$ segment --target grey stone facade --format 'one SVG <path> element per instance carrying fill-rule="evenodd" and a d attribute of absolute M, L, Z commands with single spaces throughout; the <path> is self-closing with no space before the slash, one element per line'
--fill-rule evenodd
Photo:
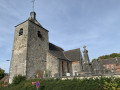
<path fill-rule="evenodd" d="M 76 61 L 78 62 L 73 62 L 72 64 L 73 76 L 78 76 L 81 71 L 80 68 L 80 61 Z"/>
<path fill-rule="evenodd" d="M 16 26 L 15 29 L 14 43 L 13 45 L 12 58 L 10 68 L 10 72 L 9 83 L 12 83 L 12 80 L 14 76 L 21 75 L 26 76 L 27 79 L 32 78 L 36 78 L 55 77 L 74 76 L 78 76 L 83 72 L 90 72 L 90 64 L 87 50 L 83 52 L 84 54 L 84 61 L 80 50 L 80 48 L 67 51 L 64 51 L 62 48 L 55 45 L 49 42 L 48 35 L 48 30 L 47 30 L 41 26 L 41 25 L 36 19 L 36 14 L 35 12 L 31 12 L 31 17 L 22 23 Z"/>
<path fill-rule="evenodd" d="M 26 75 L 26 67 L 27 53 L 27 47 L 28 33 L 28 21 L 27 21 L 18 26 L 16 26 L 15 30 L 14 39 L 14 43 L 12 53 L 12 58 L 10 68 L 10 72 L 9 83 L 13 82 L 12 81 L 12 78 L 16 75 L 22 74 L 20 75 Z M 19 36 L 19 31 L 22 27 L 24 30 L 24 31 L 23 35 Z"/>
<path fill-rule="evenodd" d="M 28 34 L 28 42 L 27 40 L 28 44 L 27 53 L 26 70 L 27 68 L 26 74 L 27 78 L 35 78 L 35 75 L 36 77 L 38 71 L 44 72 L 45 69 L 46 71 L 46 57 L 48 49 L 48 31 L 44 29 L 40 26 L 36 24 L 33 22 L 29 21 L 29 25 L 28 30 L 29 31 Z M 38 31 L 40 31 L 40 33 L 42 36 L 43 37 L 38 37 Z"/>
<path fill-rule="evenodd" d="M 9 83 L 13 82 L 12 81 L 12 78 L 17 75 L 22 74 L 20 75 L 25 75 L 27 79 L 28 78 L 35 78 L 37 74 L 39 71 L 43 73 L 46 68 L 46 57 L 47 53 L 45 52 L 47 52 L 49 47 L 48 46 L 48 31 L 41 26 L 37 21 L 32 19 L 33 18 L 29 18 L 29 19 L 22 23 L 16 26 L 14 40 L 13 50 L 12 53 L 12 57 L 10 69 L 10 74 Z M 40 37 L 38 37 L 38 30 L 42 36 Z M 22 35 L 18 35 L 20 34 L 20 30 L 23 30 Z"/>
<path fill-rule="evenodd" d="M 47 63 L 46 68 L 48 72 L 49 76 L 48 74 L 48 77 L 59 77 L 60 73 L 59 72 L 60 70 L 59 66 L 60 62 L 59 59 L 48 52 L 47 55 Z"/>

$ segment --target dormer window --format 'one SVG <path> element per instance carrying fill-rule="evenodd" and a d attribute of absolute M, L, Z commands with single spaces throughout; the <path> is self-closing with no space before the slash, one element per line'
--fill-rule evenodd
<path fill-rule="evenodd" d="M 22 27 L 19 31 L 19 36 L 23 35 L 23 29 Z"/>
<path fill-rule="evenodd" d="M 42 36 L 39 30 L 37 33 L 37 34 L 39 38 L 42 38 Z"/>

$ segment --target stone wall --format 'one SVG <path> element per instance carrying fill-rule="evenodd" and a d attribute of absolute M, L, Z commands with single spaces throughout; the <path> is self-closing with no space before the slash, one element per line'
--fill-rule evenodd
<path fill-rule="evenodd" d="M 98 76 L 92 76 L 80 77 L 81 76 L 75 77 L 62 77 L 61 80 L 71 79 L 71 80 L 75 78 L 78 79 L 86 79 L 84 78 L 88 79 L 93 78 L 93 79 L 97 78 L 101 78 L 101 76 L 102 75 Z M 120 78 L 120 75 L 111 75 L 113 76 L 109 75 L 104 75 L 106 76 L 102 76 L 102 77 L 109 78 L 113 77 L 118 78 Z"/>
<path fill-rule="evenodd" d="M 70 76 L 72 76 L 72 62 L 70 61 L 60 59 L 60 77 L 65 76 L 66 76 L 67 73 L 70 73 Z M 66 64 L 69 63 L 68 65 Z M 68 70 L 69 67 L 69 72 Z M 63 68 L 63 69 L 62 70 L 62 68 Z"/>
<path fill-rule="evenodd" d="M 28 43 L 27 56 L 27 60 L 26 64 L 27 62 L 27 68 L 26 66 L 27 72 L 26 72 L 27 74 L 27 78 L 36 78 L 36 76 L 39 77 L 41 77 L 42 79 L 44 70 L 46 70 L 46 56 L 48 49 L 48 31 L 36 24 L 30 21 L 29 20 L 28 31 L 29 31 L 28 34 L 28 41 L 27 45 Z M 38 37 L 38 30 L 40 33 L 40 37 Z M 41 74 L 42 75 L 37 76 L 38 74 L 39 71 Z"/>
<path fill-rule="evenodd" d="M 76 62 L 72 62 L 72 64 L 73 76 L 78 76 L 81 70 L 80 69 L 80 62 L 78 61 L 74 61 Z"/>
<path fill-rule="evenodd" d="M 48 52 L 47 55 L 47 63 L 46 67 L 48 75 L 48 77 L 59 77 L 59 59 L 58 59 L 54 56 Z"/>
<path fill-rule="evenodd" d="M 18 74 L 25 75 L 26 75 L 26 59 L 27 47 L 27 43 L 28 35 L 27 37 L 28 33 L 28 21 L 25 22 L 15 27 L 14 40 L 13 48 L 12 52 L 12 56 L 10 68 L 10 72 L 9 83 L 12 83 L 12 80 L 15 75 L 20 75 Z M 23 29 L 23 35 L 20 35 L 19 37 L 19 33 L 20 29 Z"/>

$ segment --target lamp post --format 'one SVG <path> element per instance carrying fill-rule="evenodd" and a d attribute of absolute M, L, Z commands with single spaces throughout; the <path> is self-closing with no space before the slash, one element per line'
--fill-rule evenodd
<path fill-rule="evenodd" d="M 9 70 L 8 79 L 8 87 L 9 85 L 9 80 L 10 72 L 10 68 L 9 66 Z M 5 60 L 8 62 L 9 61 L 10 63 L 10 60 Z"/>

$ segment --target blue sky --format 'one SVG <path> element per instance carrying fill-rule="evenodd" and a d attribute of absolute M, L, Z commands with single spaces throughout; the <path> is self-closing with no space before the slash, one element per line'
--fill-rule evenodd
<path fill-rule="evenodd" d="M 75 49 L 76 48 L 80 48 L 82 53 L 83 49 L 83 45 L 86 45 L 90 59 L 91 60 L 100 56 L 113 53 L 119 53 L 120 51 L 120 44 L 119 40 L 120 36 L 120 0 L 36 0 L 35 3 L 35 11 L 37 15 L 37 19 L 41 24 L 42 26 L 48 30 L 49 30 L 49 41 L 61 47 L 65 50 Z M 12 51 L 14 35 L 15 27 L 18 24 L 24 21 L 29 18 L 30 15 L 29 15 L 32 10 L 32 0 L 0 0 L 0 67 L 4 69 L 7 73 L 9 70 L 9 63 L 11 63 L 6 61 L 7 59 L 11 60 Z"/>

